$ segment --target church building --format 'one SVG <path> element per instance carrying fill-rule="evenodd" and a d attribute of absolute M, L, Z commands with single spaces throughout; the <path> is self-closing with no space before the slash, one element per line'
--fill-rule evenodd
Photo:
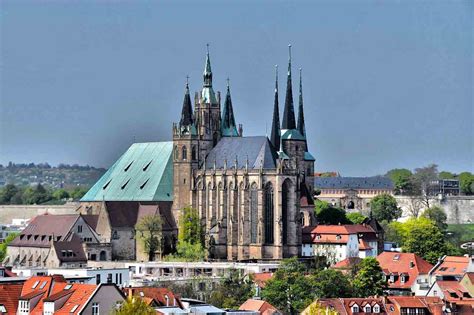
<path fill-rule="evenodd" d="M 302 226 L 311 225 L 314 208 L 313 196 L 314 182 L 314 158 L 309 152 L 305 128 L 301 74 L 300 70 L 298 113 L 296 120 L 292 83 L 291 46 L 290 47 L 286 91 L 282 122 L 280 120 L 278 84 L 278 68 L 276 74 L 271 133 L 269 138 L 265 136 L 244 136 L 242 124 L 237 124 L 232 103 L 230 86 L 228 81 L 222 105 L 220 92 L 214 92 L 210 55 L 206 54 L 202 89 L 195 93 L 193 107 L 188 82 L 186 84 L 180 120 L 172 125 L 173 137 L 172 142 L 134 144 L 83 197 L 82 213 L 89 214 L 99 211 L 99 205 L 110 201 L 135 202 L 147 204 L 156 203 L 163 216 L 173 218 L 174 222 L 167 222 L 172 235 L 166 235 L 165 243 L 172 243 L 176 241 L 178 222 L 182 208 L 190 206 L 198 211 L 205 234 L 206 245 L 210 259 L 232 260 L 275 259 L 301 255 Z"/>

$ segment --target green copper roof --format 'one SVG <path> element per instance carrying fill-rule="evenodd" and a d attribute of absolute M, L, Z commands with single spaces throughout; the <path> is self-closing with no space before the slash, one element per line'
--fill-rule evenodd
<path fill-rule="evenodd" d="M 305 137 L 296 129 L 282 129 L 281 132 L 281 139 L 284 140 L 290 140 L 288 139 L 297 140 L 305 140 Z"/>
<path fill-rule="evenodd" d="M 131 146 L 109 169 L 84 196 L 81 201 L 173 201 L 173 162 L 172 160 L 173 142 L 153 142 L 151 143 L 136 143 Z"/>
<path fill-rule="evenodd" d="M 304 155 L 304 160 L 309 161 L 315 161 L 315 159 L 312 155 L 311 153 L 307 152 L 305 152 Z"/>
<path fill-rule="evenodd" d="M 218 104 L 217 99 L 213 90 L 212 87 L 203 87 L 202 91 L 201 92 L 201 99 L 202 99 L 204 103 L 217 104 Z"/>

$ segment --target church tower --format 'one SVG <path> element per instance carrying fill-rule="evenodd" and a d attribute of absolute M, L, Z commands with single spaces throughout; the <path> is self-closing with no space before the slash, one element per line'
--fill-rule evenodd
<path fill-rule="evenodd" d="M 182 108 L 180 123 L 173 123 L 173 200 L 173 214 L 177 223 L 181 212 L 184 207 L 191 205 L 191 193 L 193 173 L 199 166 L 199 137 L 193 115 L 193 111 L 191 101 L 188 82 L 186 82 L 185 93 Z"/>
<path fill-rule="evenodd" d="M 204 71 L 203 74 L 203 87 L 200 93 L 196 92 L 195 97 L 195 111 L 194 116 L 197 130 L 197 134 L 200 140 L 199 157 L 200 162 L 203 163 L 205 157 L 210 150 L 215 146 L 222 136 L 221 129 L 221 102 L 220 91 L 216 95 L 213 89 L 212 82 L 213 74 L 212 74 L 209 51 L 209 45 L 207 45 L 207 51 Z"/>

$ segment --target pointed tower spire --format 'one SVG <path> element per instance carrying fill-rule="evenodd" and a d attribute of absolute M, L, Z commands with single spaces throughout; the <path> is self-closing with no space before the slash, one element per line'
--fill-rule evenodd
<path fill-rule="evenodd" d="M 221 122 L 221 130 L 222 136 L 231 136 L 231 137 L 239 135 L 236 127 L 234 114 L 233 111 L 230 89 L 229 78 L 227 80 L 227 90 Z"/>
<path fill-rule="evenodd" d="M 282 125 L 282 129 L 296 129 L 296 125 L 294 109 L 293 100 L 292 88 L 291 69 L 291 45 L 289 45 L 289 60 L 288 65 L 287 84 L 284 113 Z"/>
<path fill-rule="evenodd" d="M 299 87 L 299 99 L 298 120 L 298 124 L 297 128 L 298 130 L 305 139 L 305 148 L 307 151 L 306 135 L 305 126 L 304 115 L 303 102 L 302 81 L 302 70 L 300 67 L 299 72 L 300 76 Z"/>
<path fill-rule="evenodd" d="M 274 105 L 272 123 L 270 138 L 270 140 L 272 144 L 275 149 L 279 149 L 280 147 L 280 131 L 281 133 L 280 126 L 279 110 L 278 91 L 278 65 L 275 65 L 275 73 L 276 77 L 275 82 L 275 88 Z"/>
<path fill-rule="evenodd" d="M 185 95 L 184 97 L 181 116 L 180 123 L 180 127 L 192 125 L 193 123 L 193 111 L 191 103 L 190 95 L 189 90 L 189 84 L 188 79 L 189 81 L 189 76 L 187 76 L 186 79 Z"/>
<path fill-rule="evenodd" d="M 212 73 L 210 59 L 209 48 L 209 44 L 206 44 L 207 48 L 206 59 L 204 71 L 203 75 L 204 79 L 204 86 L 207 87 L 211 87 L 212 85 Z"/>

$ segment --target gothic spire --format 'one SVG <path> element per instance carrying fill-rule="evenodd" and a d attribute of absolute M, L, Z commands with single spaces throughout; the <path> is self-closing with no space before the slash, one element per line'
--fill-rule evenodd
<path fill-rule="evenodd" d="M 189 89 L 189 85 L 188 81 L 189 77 L 187 76 L 185 92 L 185 94 L 183 102 L 180 124 L 181 127 L 186 126 L 192 125 L 193 123 L 193 113 L 190 96 Z"/>
<path fill-rule="evenodd" d="M 296 125 L 294 109 L 293 100 L 292 88 L 291 69 L 291 45 L 289 45 L 289 60 L 288 65 L 287 84 L 284 113 L 282 124 L 282 129 L 296 129 Z"/>
<path fill-rule="evenodd" d="M 203 76 L 204 78 L 204 86 L 207 87 L 211 87 L 212 85 L 212 73 L 210 60 L 209 49 L 209 44 L 207 44 L 207 49 L 205 65 Z"/>
<path fill-rule="evenodd" d="M 222 115 L 221 124 L 221 131 L 223 136 L 238 136 L 237 127 L 236 129 L 235 119 L 233 111 L 231 96 L 230 91 L 229 79 L 227 79 L 227 91 Z"/>
<path fill-rule="evenodd" d="M 274 107 L 273 112 L 272 125 L 271 129 L 270 140 L 272 144 L 275 149 L 279 149 L 280 147 L 280 123 L 279 112 L 278 91 L 278 67 L 276 64 L 275 68 L 275 72 L 276 76 L 275 85 Z"/>
<path fill-rule="evenodd" d="M 300 67 L 299 72 L 300 76 L 299 87 L 299 100 L 298 119 L 298 124 L 297 128 L 298 130 L 305 139 L 305 147 L 307 147 L 306 140 L 306 135 L 304 118 L 303 101 L 302 82 L 302 70 Z"/>

